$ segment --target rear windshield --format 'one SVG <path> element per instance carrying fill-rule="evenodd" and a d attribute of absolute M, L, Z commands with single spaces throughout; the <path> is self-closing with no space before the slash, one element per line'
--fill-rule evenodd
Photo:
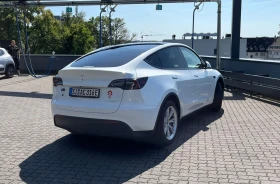
<path fill-rule="evenodd" d="M 138 56 L 147 51 L 159 45 L 129 45 L 131 46 L 126 46 L 115 48 L 110 49 L 90 54 L 76 61 L 71 64 L 71 67 L 115 67 L 123 65 L 129 62 Z"/>

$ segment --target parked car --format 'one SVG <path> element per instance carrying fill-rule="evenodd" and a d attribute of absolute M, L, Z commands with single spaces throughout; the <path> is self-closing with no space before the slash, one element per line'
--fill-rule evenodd
<path fill-rule="evenodd" d="M 181 118 L 208 105 L 214 111 L 220 111 L 224 92 L 224 82 L 221 74 L 216 70 L 211 68 L 210 63 L 202 60 L 195 51 L 186 45 L 175 43 L 161 43 L 153 42 L 151 43 L 137 43 L 123 44 L 99 49 L 83 56 L 74 61 L 64 68 L 59 71 L 57 76 L 53 77 L 53 85 L 52 110 L 55 126 L 62 128 L 74 133 L 104 136 L 114 136 L 138 138 L 147 137 L 160 146 L 165 146 L 173 142 L 178 132 L 178 125 Z"/>
<path fill-rule="evenodd" d="M 14 73 L 15 64 L 14 63 L 13 59 L 6 50 L 7 49 L 1 48 L 0 49 L 0 75 L 4 75 L 3 74 L 8 78 L 9 78 L 13 77 Z"/>

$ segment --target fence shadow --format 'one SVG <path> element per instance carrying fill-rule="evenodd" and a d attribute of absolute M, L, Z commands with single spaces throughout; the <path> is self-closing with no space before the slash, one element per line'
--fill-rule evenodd
<path fill-rule="evenodd" d="M 273 99 L 270 98 L 263 95 L 250 94 L 249 92 L 243 90 L 237 89 L 228 89 L 227 92 L 232 94 L 232 96 L 224 96 L 224 99 L 222 100 L 242 100 L 251 99 L 259 101 L 270 104 L 275 106 L 280 107 L 280 101 Z"/>
<path fill-rule="evenodd" d="M 34 92 L 29 93 L 25 92 L 21 92 L 5 91 L 0 91 L 0 96 L 5 96 L 18 97 L 33 98 L 49 99 L 52 99 L 52 94 L 49 94 Z"/>

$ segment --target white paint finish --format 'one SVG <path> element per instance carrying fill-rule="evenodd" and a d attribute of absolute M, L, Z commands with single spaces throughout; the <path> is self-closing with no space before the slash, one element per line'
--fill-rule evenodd
<path fill-rule="evenodd" d="M 5 70 L 1 70 L 0 73 L 0 74 L 4 74 L 5 72 L 6 67 L 10 64 L 12 64 L 14 67 L 14 63 L 13 59 L 6 50 L 7 49 L 1 48 L 0 49 L 0 68 L 2 68 Z"/>
<path fill-rule="evenodd" d="M 185 69 L 187 70 L 164 70 L 164 71 L 169 77 L 170 84 L 169 88 L 174 89 L 179 98 L 181 107 L 181 117 L 182 117 L 190 113 L 191 112 L 190 109 L 192 109 L 194 105 L 195 105 L 193 100 L 194 98 L 194 82 L 193 77 L 189 70 Z"/>
<path fill-rule="evenodd" d="M 54 87 L 52 103 L 52 109 L 53 115 L 62 115 L 98 119 L 103 119 L 121 121 L 125 123 L 135 131 L 153 130 L 159 110 L 163 102 L 167 95 L 172 93 L 176 95 L 179 99 L 182 117 L 212 102 L 215 87 L 217 80 L 220 75 L 218 71 L 211 69 L 200 69 L 198 71 L 186 69 L 178 70 L 172 70 L 158 69 L 151 66 L 144 61 L 146 57 L 162 48 L 174 45 L 185 46 L 184 44 L 168 44 L 160 45 L 142 54 L 128 63 L 120 67 L 102 68 L 86 68 L 81 69 L 66 67 L 59 72 L 58 76 L 63 79 L 64 86 Z M 123 90 L 119 88 L 108 88 L 109 83 L 115 79 L 130 78 L 140 78 L 142 77 L 148 77 L 147 82 L 143 88 L 139 90 Z M 69 97 L 69 87 L 74 87 L 76 86 L 96 88 L 101 89 L 100 99 L 92 99 L 76 97 Z M 112 99 L 109 99 L 107 93 L 109 89 L 113 91 Z M 194 73 L 200 76 L 198 79 L 194 79 Z M 202 106 L 197 106 L 197 102 L 203 102 Z M 65 91 L 60 91 L 63 87 Z M 217 77 L 214 80 L 213 76 Z"/>
<path fill-rule="evenodd" d="M 143 61 L 137 66 L 136 71 L 137 78 L 145 77 L 149 77 L 147 82 L 145 86 L 140 90 L 145 104 L 148 105 L 154 105 L 159 106 L 161 103 L 163 99 L 161 98 L 166 95 L 168 95 L 166 93 L 172 84 L 171 83 L 169 74 L 167 73 L 163 70 L 155 68 Z M 176 93 L 175 89 L 172 90 Z"/>
<path fill-rule="evenodd" d="M 69 111 L 60 109 L 55 105 L 56 101 L 54 99 L 51 106 L 53 115 L 57 115 L 56 114 L 68 116 L 86 118 L 99 119 L 112 120 L 121 121 L 125 123 L 134 131 L 144 131 L 153 130 L 159 110 L 159 106 L 149 106 L 141 104 L 121 104 L 118 110 L 114 113 L 105 114 L 103 113 L 91 113 L 81 112 Z"/>
<path fill-rule="evenodd" d="M 195 110 L 201 107 L 206 105 L 210 98 L 211 91 L 213 90 L 213 83 L 214 81 L 210 78 L 213 78 L 206 69 L 192 69 L 190 70 L 189 70 L 194 78 L 194 86 L 195 84 L 194 91 L 194 103 L 195 105 L 193 110 Z"/>

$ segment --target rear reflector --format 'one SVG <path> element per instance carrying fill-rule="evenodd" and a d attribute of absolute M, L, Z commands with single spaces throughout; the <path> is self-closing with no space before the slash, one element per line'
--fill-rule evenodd
<path fill-rule="evenodd" d="M 108 87 L 116 88 L 120 88 L 124 90 L 135 90 L 143 88 L 147 82 L 148 78 L 149 77 L 143 77 L 145 78 L 131 79 L 118 79 L 111 82 Z"/>

